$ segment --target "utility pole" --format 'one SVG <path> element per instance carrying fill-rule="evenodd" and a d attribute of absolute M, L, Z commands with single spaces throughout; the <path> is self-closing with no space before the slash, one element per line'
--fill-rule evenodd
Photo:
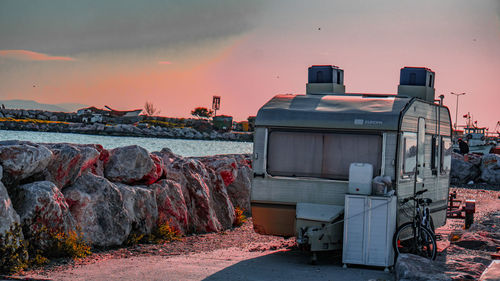
<path fill-rule="evenodd" d="M 465 95 L 467 93 L 459 93 L 459 94 L 451 92 L 451 94 L 456 96 L 457 98 L 456 104 L 456 108 L 455 125 L 455 132 L 457 129 L 458 121 L 457 117 L 458 119 L 458 110 L 459 96 Z"/>

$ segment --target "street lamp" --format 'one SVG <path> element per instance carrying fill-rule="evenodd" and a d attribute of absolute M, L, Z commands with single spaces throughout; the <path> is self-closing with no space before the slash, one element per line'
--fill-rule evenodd
<path fill-rule="evenodd" d="M 459 94 L 451 92 L 451 94 L 456 96 L 457 97 L 456 108 L 455 125 L 455 131 L 457 130 L 458 116 L 458 108 L 459 96 L 467 94 L 465 93 L 459 93 Z"/>

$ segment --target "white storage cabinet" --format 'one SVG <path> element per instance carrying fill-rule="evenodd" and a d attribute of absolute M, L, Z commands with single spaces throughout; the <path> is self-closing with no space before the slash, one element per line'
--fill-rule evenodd
<path fill-rule="evenodd" d="M 348 264 L 356 264 L 385 267 L 386 270 L 394 264 L 394 251 L 392 245 L 392 240 L 396 226 L 396 202 L 397 200 L 395 196 L 388 197 L 380 196 L 354 195 L 345 194 L 345 205 L 343 247 L 343 255 L 342 259 L 344 267 Z"/>

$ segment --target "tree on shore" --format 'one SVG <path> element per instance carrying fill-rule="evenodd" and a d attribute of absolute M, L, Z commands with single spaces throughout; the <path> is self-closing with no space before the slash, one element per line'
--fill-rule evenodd
<path fill-rule="evenodd" d="M 153 116 L 159 114 L 161 111 L 157 108 L 155 107 L 153 103 L 148 101 L 148 102 L 145 103 L 144 110 L 145 115 L 149 116 Z"/>
<path fill-rule="evenodd" d="M 202 119 L 206 119 L 210 118 L 213 114 L 213 111 L 208 109 L 205 107 L 198 107 L 191 111 L 191 115 L 192 115 L 198 118 Z"/>

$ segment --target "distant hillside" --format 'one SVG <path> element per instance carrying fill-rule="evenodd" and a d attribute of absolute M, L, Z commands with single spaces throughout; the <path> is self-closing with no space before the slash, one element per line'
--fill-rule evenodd
<path fill-rule="evenodd" d="M 8 109 L 31 109 L 48 111 L 57 112 L 74 112 L 78 109 L 88 107 L 88 105 L 73 103 L 48 104 L 39 103 L 35 101 L 29 100 L 0 100 L 0 107 L 2 104 Z"/>

